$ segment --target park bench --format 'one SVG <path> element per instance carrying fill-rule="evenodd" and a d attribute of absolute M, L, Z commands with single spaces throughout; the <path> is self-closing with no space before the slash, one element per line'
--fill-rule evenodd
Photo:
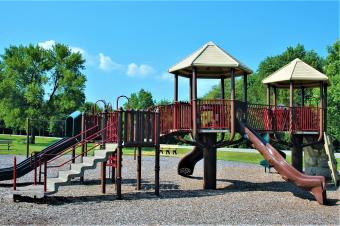
<path fill-rule="evenodd" d="M 7 146 L 7 150 L 10 150 L 11 146 L 13 146 L 12 141 L 13 140 L 0 140 L 0 146 Z"/>
<path fill-rule="evenodd" d="M 166 155 L 167 154 L 171 155 L 169 154 L 171 154 L 171 150 L 173 155 L 177 155 L 177 145 L 161 145 L 160 150 L 161 154 L 164 154 L 164 150 Z"/>

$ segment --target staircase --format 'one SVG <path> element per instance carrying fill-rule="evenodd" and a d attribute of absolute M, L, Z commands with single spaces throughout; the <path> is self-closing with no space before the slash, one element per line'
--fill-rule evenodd
<path fill-rule="evenodd" d="M 46 188 L 48 189 L 44 192 L 44 185 L 31 185 L 23 187 L 18 187 L 17 190 L 13 191 L 13 196 L 31 196 L 41 198 L 47 195 L 50 195 L 58 192 L 59 187 L 63 185 L 67 185 L 73 178 L 80 177 L 84 176 L 85 170 L 94 169 L 97 167 L 98 163 L 107 161 L 109 156 L 115 152 L 118 144 L 113 144 L 107 143 L 105 150 L 96 150 L 93 156 L 84 157 L 82 163 L 72 163 L 70 169 L 70 170 L 59 171 L 58 178 L 47 178 Z"/>

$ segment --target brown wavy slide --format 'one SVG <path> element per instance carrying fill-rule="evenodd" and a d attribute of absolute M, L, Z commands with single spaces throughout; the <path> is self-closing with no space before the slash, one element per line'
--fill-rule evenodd
<path fill-rule="evenodd" d="M 263 139 L 255 130 L 240 122 L 239 123 L 239 127 L 241 134 L 244 134 L 247 139 L 252 142 L 254 146 L 262 155 L 266 159 L 270 165 L 272 165 L 285 181 L 288 181 L 293 183 L 297 186 L 312 193 L 312 194 L 320 205 L 326 204 L 327 199 L 326 196 L 326 189 L 325 178 L 322 176 L 312 176 L 306 175 L 300 172 L 294 168 L 287 162 L 285 160 L 276 149 Z"/>

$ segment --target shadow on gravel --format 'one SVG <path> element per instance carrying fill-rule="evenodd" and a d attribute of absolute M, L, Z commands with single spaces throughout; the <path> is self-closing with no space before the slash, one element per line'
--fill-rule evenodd
<path fill-rule="evenodd" d="M 254 183 L 245 181 L 225 179 L 217 179 L 217 181 L 219 181 L 231 183 L 232 184 L 222 189 L 217 189 L 219 190 L 223 190 L 229 192 L 237 192 L 258 191 L 262 191 L 285 192 L 290 192 L 295 196 L 303 199 L 307 199 L 311 201 L 315 201 L 315 199 L 313 195 L 307 191 L 304 190 L 299 188 L 293 184 L 282 181 L 283 182 L 276 182 L 276 181 L 264 183 Z M 336 203 L 340 200 L 338 199 L 329 199 L 328 197 L 327 201 L 327 205 L 333 206 L 336 205 L 340 205 Z M 203 180 L 203 178 L 201 177 L 196 177 L 192 176 L 189 178 L 199 180 Z"/>

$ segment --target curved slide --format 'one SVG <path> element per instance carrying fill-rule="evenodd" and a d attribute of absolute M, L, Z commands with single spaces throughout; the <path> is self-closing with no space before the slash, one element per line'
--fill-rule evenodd
<path fill-rule="evenodd" d="M 326 194 L 325 178 L 322 176 L 312 176 L 306 175 L 300 172 L 294 168 L 288 163 L 285 160 L 276 149 L 263 139 L 255 130 L 240 122 L 239 121 L 240 132 L 245 135 L 248 140 L 252 142 L 254 146 L 263 156 L 276 170 L 282 177 L 286 181 L 292 182 L 299 187 L 303 189 L 311 192 L 319 204 L 325 204 L 327 199 Z"/>
<path fill-rule="evenodd" d="M 34 170 L 34 163 L 35 159 L 38 159 L 44 155 L 47 154 L 46 156 L 47 160 L 51 159 L 52 158 L 57 154 L 77 143 L 77 139 L 68 137 L 60 140 L 54 143 L 53 143 L 34 156 L 28 158 L 17 164 L 16 172 L 18 178 L 23 176 L 28 173 Z M 4 168 L 0 169 L 0 181 L 13 179 L 13 167 L 6 167 L 8 168 Z M 37 161 L 37 164 L 39 164 L 39 161 Z"/>
<path fill-rule="evenodd" d="M 193 174 L 194 168 L 197 162 L 201 160 L 203 157 L 203 150 L 197 147 L 194 147 L 193 150 L 186 155 L 179 161 L 178 168 L 178 174 L 185 177 L 188 177 Z"/>

